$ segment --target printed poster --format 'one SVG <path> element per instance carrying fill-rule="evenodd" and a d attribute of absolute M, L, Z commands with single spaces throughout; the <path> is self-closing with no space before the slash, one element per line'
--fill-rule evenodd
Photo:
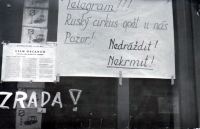
<path fill-rule="evenodd" d="M 55 76 L 55 55 L 56 49 L 55 45 L 47 46 L 49 45 L 34 44 L 22 43 L 24 44 L 15 43 L 11 43 L 9 44 L 4 44 L 3 47 L 3 56 L 2 67 L 1 80 L 4 81 L 11 81 L 40 82 L 54 82 L 56 77 Z"/>

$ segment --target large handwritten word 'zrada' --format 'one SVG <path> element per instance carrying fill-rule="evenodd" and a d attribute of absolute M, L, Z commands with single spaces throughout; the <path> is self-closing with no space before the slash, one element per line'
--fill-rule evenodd
<path fill-rule="evenodd" d="M 27 93 L 21 91 L 17 91 L 15 95 L 14 104 L 13 103 L 13 108 L 16 108 L 17 103 L 19 103 L 21 107 L 21 108 L 25 108 L 24 102 L 27 98 Z M 0 95 L 4 95 L 5 97 L 1 104 L 0 103 L 0 108 L 3 109 L 9 109 L 9 107 L 7 106 L 5 106 L 5 104 L 9 98 L 14 94 L 10 92 L 0 92 Z M 50 100 L 51 96 L 49 92 L 43 91 L 41 94 L 41 107 L 42 107 L 47 104 Z M 32 103 L 36 108 L 38 106 L 37 103 L 36 91 L 35 93 L 34 90 L 30 96 L 29 102 L 28 103 L 27 108 L 29 108 Z M 54 104 L 59 104 L 60 106 L 60 108 L 62 108 L 61 95 L 60 91 L 59 93 L 58 91 L 55 96 L 51 105 L 52 106 L 56 105 Z M 73 103 L 77 103 L 80 96 L 80 95 L 75 99 L 73 99 Z M 47 100 L 45 102 L 44 99 L 45 94 L 47 96 Z M 73 93 L 70 93 L 70 96 L 74 98 Z M 80 90 L 72 89 L 79 92 L 83 92 Z"/>

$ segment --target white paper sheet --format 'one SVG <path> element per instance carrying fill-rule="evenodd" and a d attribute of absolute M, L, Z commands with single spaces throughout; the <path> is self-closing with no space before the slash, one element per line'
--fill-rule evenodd
<path fill-rule="evenodd" d="M 57 69 L 56 73 L 60 73 L 61 76 L 80 76 L 103 77 L 119 77 L 119 71 L 122 71 L 122 76 L 130 78 L 158 78 L 169 79 L 173 76 L 175 76 L 174 39 L 173 24 L 172 5 L 167 2 L 167 0 L 152 1 L 148 0 L 100 0 L 59 0 L 58 32 L 57 38 L 58 42 L 57 61 Z"/>
<path fill-rule="evenodd" d="M 41 129 L 42 114 L 37 113 L 37 109 L 17 109 L 16 114 L 16 129 Z"/>
<path fill-rule="evenodd" d="M 24 8 L 23 19 L 23 26 L 40 27 L 47 27 L 48 15 L 48 10 L 46 9 L 29 8 L 28 8 Z"/>
<path fill-rule="evenodd" d="M 25 43 L 21 44 L 15 43 L 11 43 L 3 46 L 3 56 L 2 67 L 1 80 L 4 81 L 19 81 L 46 82 L 54 82 L 56 77 L 55 76 L 55 57 L 56 47 L 54 46 L 50 46 L 38 44 L 31 44 Z"/>
<path fill-rule="evenodd" d="M 23 27 L 22 30 L 22 35 L 21 42 L 30 43 L 35 43 L 46 44 L 47 38 L 47 29 L 41 28 L 25 27 Z"/>
<path fill-rule="evenodd" d="M 43 8 L 48 8 L 49 6 L 49 0 L 25 0 L 25 7 L 30 7 Z"/>

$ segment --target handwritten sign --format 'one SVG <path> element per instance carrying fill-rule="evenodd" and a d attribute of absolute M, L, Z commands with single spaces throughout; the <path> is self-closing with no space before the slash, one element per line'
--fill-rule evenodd
<path fill-rule="evenodd" d="M 128 0 L 83 0 L 85 1 L 77 0 L 59 0 L 58 32 L 57 40 L 58 38 L 57 65 L 57 72 L 62 76 L 82 76 L 105 77 L 119 77 L 119 71 L 122 71 L 123 77 L 136 78 L 134 77 L 143 78 L 160 78 L 169 79 L 175 74 L 174 49 L 174 37 L 173 26 L 172 5 L 168 4 L 167 0 L 158 1 Z"/>

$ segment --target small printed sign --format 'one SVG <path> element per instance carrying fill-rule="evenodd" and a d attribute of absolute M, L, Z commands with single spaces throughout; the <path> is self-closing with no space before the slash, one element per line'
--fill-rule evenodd
<path fill-rule="evenodd" d="M 37 109 L 17 109 L 16 118 L 16 129 L 41 129 L 42 114 L 37 113 Z"/>
<path fill-rule="evenodd" d="M 24 43 L 35 43 L 42 44 L 46 44 L 47 40 L 47 29 L 43 28 L 37 28 L 27 27 L 23 27 L 22 30 L 22 35 L 21 42 Z"/>
<path fill-rule="evenodd" d="M 26 8 L 24 9 L 23 22 L 23 26 L 39 27 L 45 27 L 46 29 L 47 25 L 48 15 L 48 10 L 46 9 L 40 9 L 30 8 Z"/>
<path fill-rule="evenodd" d="M 49 6 L 49 0 L 25 0 L 25 7 L 35 7 L 44 8 L 48 8 Z"/>

